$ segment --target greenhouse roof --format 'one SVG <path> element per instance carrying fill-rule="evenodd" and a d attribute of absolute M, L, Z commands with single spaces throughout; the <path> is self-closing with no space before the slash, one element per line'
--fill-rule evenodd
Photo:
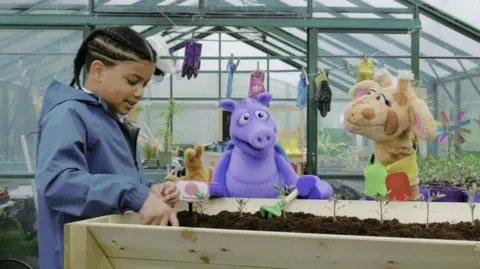
<path fill-rule="evenodd" d="M 145 36 L 162 35 L 174 51 L 183 49 L 183 44 L 193 35 L 196 40 L 218 38 L 217 32 L 226 34 L 231 40 L 241 42 L 285 63 L 294 71 L 306 65 L 307 35 L 305 25 L 329 22 L 334 30 L 349 28 L 351 32 L 339 31 L 329 31 L 329 25 L 320 25 L 318 45 L 319 68 L 333 70 L 330 78 L 340 90 L 344 91 L 356 81 L 355 74 L 345 72 L 345 62 L 356 66 L 365 55 L 373 59 L 376 67 L 388 67 L 393 74 L 400 69 L 410 69 L 411 32 L 417 31 L 420 27 L 413 27 L 401 34 L 396 29 L 414 22 L 412 7 L 419 3 L 421 27 L 420 53 L 421 83 L 441 83 L 480 74 L 480 30 L 472 26 L 480 23 L 477 13 L 480 8 L 480 0 L 462 0 L 462 6 L 447 0 L 316 0 L 311 6 L 302 0 L 151 0 L 5 0 L 0 5 L 0 25 L 9 30 L 0 30 L 0 55 L 3 67 L 0 72 L 2 80 L 14 79 L 18 66 L 14 64 L 24 58 L 22 65 L 26 72 L 38 71 L 31 83 L 42 88 L 50 79 L 67 80 L 71 77 L 71 69 L 67 68 L 82 38 L 82 31 L 67 29 L 89 19 L 94 23 L 103 18 L 102 24 L 128 24 Z M 376 27 L 385 25 L 385 33 L 369 33 L 368 29 L 353 29 L 349 27 L 363 18 Z M 231 26 L 221 26 L 225 19 L 232 18 Z M 243 50 L 240 56 L 258 56 Z M 46 25 L 57 26 L 58 30 L 52 32 L 52 27 L 45 29 Z M 313 18 L 304 18 L 309 12 L 313 13 Z M 29 27 L 36 30 L 26 31 L 19 28 Z M 273 19 L 264 23 L 257 23 L 268 19 Z M 92 8 L 89 2 L 96 2 Z M 227 57 L 223 52 L 221 57 Z M 69 60 L 64 64 L 64 58 Z"/>

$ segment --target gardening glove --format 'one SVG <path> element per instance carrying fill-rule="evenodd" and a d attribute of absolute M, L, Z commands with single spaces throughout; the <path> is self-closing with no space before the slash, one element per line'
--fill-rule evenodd
<path fill-rule="evenodd" d="M 332 97 L 332 92 L 329 86 L 328 81 L 328 72 L 323 73 L 322 71 L 321 73 L 317 74 L 314 80 L 316 87 L 315 100 L 317 107 L 318 111 L 319 110 L 322 117 L 326 117 L 327 113 L 330 112 L 330 108 Z"/>
<path fill-rule="evenodd" d="M 194 42 L 193 44 L 194 60 L 194 65 L 193 63 L 194 71 L 194 75 L 195 79 L 198 75 L 198 72 L 200 68 L 201 60 L 202 45 L 203 44 Z"/>
<path fill-rule="evenodd" d="M 369 80 L 376 81 L 374 70 L 374 65 L 371 59 L 363 59 L 360 64 L 358 68 L 357 77 L 357 83 L 365 80 Z"/>
<path fill-rule="evenodd" d="M 332 186 L 326 182 L 321 180 L 317 176 L 309 175 L 303 175 L 298 178 L 296 185 L 296 187 L 299 193 L 299 196 L 304 197 L 310 199 L 332 199 L 333 190 Z"/>
<path fill-rule="evenodd" d="M 253 71 L 250 77 L 250 85 L 248 97 L 251 98 L 255 98 L 259 96 L 262 93 L 266 92 L 266 90 L 264 86 L 264 73 L 260 71 Z"/>
<path fill-rule="evenodd" d="M 304 74 L 300 74 L 300 79 L 297 86 L 298 90 L 297 97 L 297 101 L 296 106 L 302 109 L 305 107 L 307 100 L 307 87 L 305 79 L 303 75 Z"/>
<path fill-rule="evenodd" d="M 195 59 L 193 47 L 193 42 L 189 41 L 187 41 L 185 47 L 184 59 L 182 67 L 181 77 L 185 77 L 186 75 L 189 80 L 193 75 L 194 69 L 194 61 Z"/>

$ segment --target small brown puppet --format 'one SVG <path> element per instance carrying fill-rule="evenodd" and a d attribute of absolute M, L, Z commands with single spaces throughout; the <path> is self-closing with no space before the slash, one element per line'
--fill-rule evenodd
<path fill-rule="evenodd" d="M 374 152 L 366 168 L 374 162 L 381 164 L 385 169 L 387 175 L 400 172 L 408 179 L 411 196 L 406 200 L 415 200 L 420 198 L 418 182 L 418 168 L 416 158 L 416 150 L 419 139 L 429 140 L 436 138 L 437 126 L 426 103 L 417 96 L 419 90 L 410 83 L 413 78 L 411 71 L 402 70 L 398 74 L 396 88 L 393 84 L 391 77 L 387 70 L 383 69 L 376 75 L 379 83 L 369 80 L 362 81 L 354 85 L 350 90 L 349 94 L 352 101 L 344 112 L 344 124 L 346 129 L 352 133 L 359 134 L 374 141 Z M 387 185 L 387 191 L 391 191 Z"/>
<path fill-rule="evenodd" d="M 187 175 L 179 178 L 175 176 L 170 175 L 165 178 L 170 181 L 183 180 L 200 180 L 210 182 L 212 178 L 213 168 L 211 167 L 208 168 L 208 171 L 206 171 L 203 165 L 203 155 L 204 149 L 203 145 L 199 144 L 193 149 L 190 148 L 185 151 L 185 166 L 187 171 Z"/>

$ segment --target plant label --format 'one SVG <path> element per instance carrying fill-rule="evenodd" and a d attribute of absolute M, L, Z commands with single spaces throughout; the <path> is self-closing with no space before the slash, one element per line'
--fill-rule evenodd
<path fill-rule="evenodd" d="M 180 191 L 180 201 L 192 203 L 196 203 L 201 202 L 204 198 L 208 196 L 209 192 L 209 183 L 204 181 L 198 180 L 176 180 L 176 184 Z"/>

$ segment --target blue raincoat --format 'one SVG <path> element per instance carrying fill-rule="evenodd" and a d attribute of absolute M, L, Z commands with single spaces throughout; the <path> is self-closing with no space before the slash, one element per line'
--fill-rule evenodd
<path fill-rule="evenodd" d="M 118 116 L 109 112 L 105 103 L 96 95 L 53 81 L 46 91 L 38 125 L 37 163 L 35 180 L 38 196 L 38 234 L 40 261 L 40 269 L 62 269 L 64 262 L 64 224 L 75 221 L 133 210 L 138 212 L 149 193 L 150 182 L 142 182 L 143 172 L 137 142 L 139 129 L 127 123 L 121 123 Z"/>

